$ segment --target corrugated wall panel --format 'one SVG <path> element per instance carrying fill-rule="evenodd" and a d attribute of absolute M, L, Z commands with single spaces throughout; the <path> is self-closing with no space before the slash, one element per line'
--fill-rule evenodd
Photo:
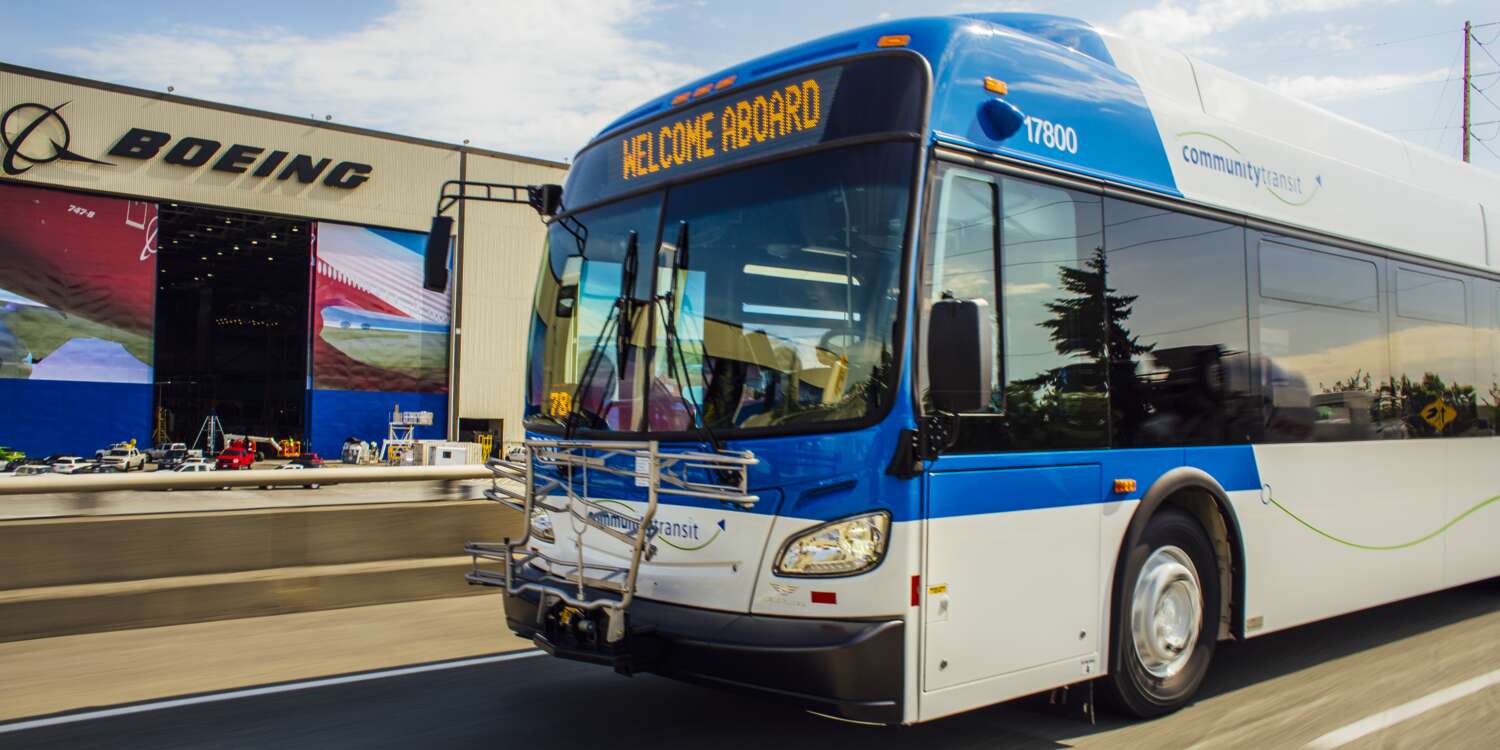
<path fill-rule="evenodd" d="M 522 433 L 525 364 L 533 287 L 541 259 L 545 227 L 535 212 L 525 206 L 470 204 L 466 207 L 463 250 L 457 414 L 460 418 L 504 419 L 506 440 L 520 440 Z M 473 155 L 467 159 L 467 179 L 514 184 L 562 183 L 566 173 L 562 169 Z"/>

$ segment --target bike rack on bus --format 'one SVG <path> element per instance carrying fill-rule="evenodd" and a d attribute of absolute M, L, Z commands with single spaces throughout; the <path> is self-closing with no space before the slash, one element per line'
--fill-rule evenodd
<path fill-rule="evenodd" d="M 553 599 L 580 610 L 602 611 L 607 618 L 606 643 L 615 644 L 625 636 L 625 614 L 634 599 L 640 566 L 656 557 L 654 518 L 662 495 L 693 497 L 720 501 L 747 509 L 760 499 L 748 491 L 748 469 L 759 462 L 749 451 L 662 452 L 657 441 L 526 440 L 523 460 L 493 459 L 486 464 L 494 476 L 485 497 L 521 512 L 525 529 L 520 539 L 507 539 L 500 543 L 470 542 L 464 547 L 474 564 L 465 579 L 474 584 L 502 587 L 512 596 L 531 591 L 540 597 L 537 613 L 540 622 Z M 532 512 L 537 509 L 567 517 L 577 553 L 573 560 L 527 548 L 532 539 Z M 591 472 L 631 478 L 646 493 L 646 507 L 639 516 L 601 503 L 588 493 Z M 586 561 L 584 535 L 593 529 L 629 548 L 628 563 L 622 566 Z M 481 559 L 504 563 L 500 571 L 480 568 Z M 554 541 L 562 541 L 564 529 L 554 521 Z"/>

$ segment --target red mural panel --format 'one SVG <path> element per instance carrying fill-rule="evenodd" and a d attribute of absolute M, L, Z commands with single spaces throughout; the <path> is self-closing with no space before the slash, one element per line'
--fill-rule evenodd
<path fill-rule="evenodd" d="M 0 377 L 45 380 L 152 383 L 157 207 L 152 203 L 9 185 L 0 185 L 0 328 Z"/>
<path fill-rule="evenodd" d="M 422 252 L 426 235 L 319 222 L 315 236 L 315 279 L 312 312 L 313 388 L 327 390 L 446 393 L 448 373 L 449 295 L 427 291 L 422 286 Z"/>

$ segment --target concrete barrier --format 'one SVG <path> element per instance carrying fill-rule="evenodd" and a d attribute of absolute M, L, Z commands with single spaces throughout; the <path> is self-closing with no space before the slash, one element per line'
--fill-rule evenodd
<path fill-rule="evenodd" d="M 27 638 L 481 593 L 462 581 L 469 560 L 461 552 L 464 541 L 501 539 L 521 533 L 520 514 L 489 501 L 443 501 L 435 502 L 11 521 L 0 523 L 0 641 Z"/>

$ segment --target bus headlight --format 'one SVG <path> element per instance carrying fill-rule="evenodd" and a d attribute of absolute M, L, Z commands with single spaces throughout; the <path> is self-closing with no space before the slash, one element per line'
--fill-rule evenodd
<path fill-rule="evenodd" d="M 554 543 L 555 537 L 553 524 L 549 512 L 538 506 L 534 506 L 531 511 L 530 524 L 531 535 L 543 542 Z"/>
<path fill-rule="evenodd" d="M 877 566 L 885 554 L 889 537 L 890 515 L 883 510 L 828 523 L 793 536 L 783 545 L 774 568 L 776 575 L 799 577 L 844 576 L 862 573 Z"/>

